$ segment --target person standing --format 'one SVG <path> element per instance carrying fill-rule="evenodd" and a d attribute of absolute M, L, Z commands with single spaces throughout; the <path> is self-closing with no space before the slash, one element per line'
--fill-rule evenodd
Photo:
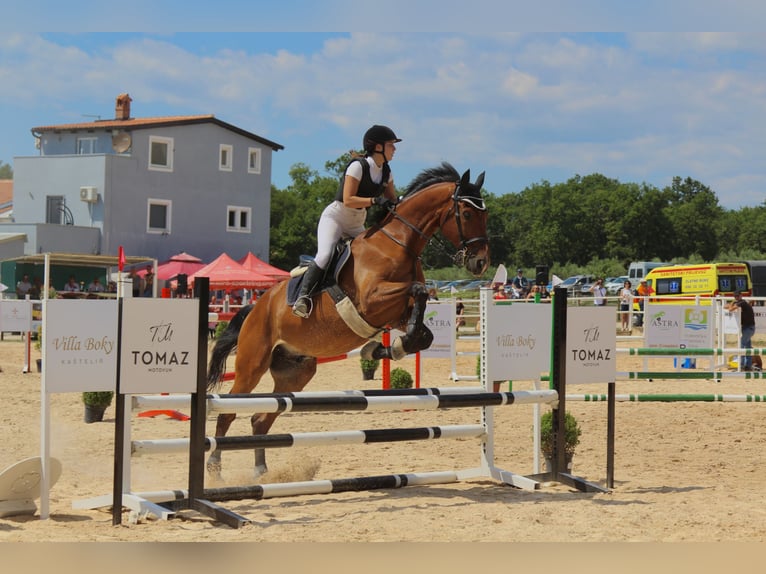
<path fill-rule="evenodd" d="M 635 294 L 638 298 L 639 312 L 637 318 L 636 326 L 642 327 L 644 322 L 644 311 L 646 298 L 654 293 L 653 288 L 648 283 L 646 279 L 641 279 Z"/>
<path fill-rule="evenodd" d="M 742 296 L 742 292 L 738 290 L 734 292 L 734 300 L 726 305 L 726 309 L 731 312 L 740 311 L 740 327 L 741 331 L 740 344 L 741 349 L 752 349 L 752 338 L 755 333 L 755 319 L 754 312 L 751 305 Z M 745 355 L 740 356 L 740 366 L 743 371 L 752 371 L 752 356 Z"/>
<path fill-rule="evenodd" d="M 528 278 L 524 277 L 522 268 L 518 268 L 516 277 L 513 278 L 512 284 L 514 291 L 518 294 L 518 298 L 525 298 L 529 290 L 529 283 Z"/>
<path fill-rule="evenodd" d="M 594 283 L 590 288 L 590 292 L 593 293 L 594 299 L 594 305 L 599 306 L 606 306 L 606 297 L 607 293 L 606 289 L 603 284 L 603 279 L 599 278 Z"/>
<path fill-rule="evenodd" d="M 619 293 L 620 301 L 620 311 L 622 331 L 630 334 L 631 330 L 629 325 L 630 309 L 633 299 L 632 284 L 629 280 L 625 280 L 623 286 Z"/>
<path fill-rule="evenodd" d="M 25 299 L 27 294 L 29 294 L 32 289 L 32 284 L 30 283 L 28 274 L 24 274 L 21 280 L 18 281 L 16 285 L 16 294 L 18 299 Z"/>
<path fill-rule="evenodd" d="M 146 265 L 146 272 L 144 276 L 144 284 L 143 297 L 153 297 L 154 293 L 153 288 L 155 276 L 154 271 L 152 265 Z"/>
<path fill-rule="evenodd" d="M 323 211 L 318 224 L 317 235 L 317 252 L 314 259 L 305 271 L 297 299 L 292 309 L 294 315 L 303 318 L 309 318 L 312 308 L 311 295 L 316 287 L 322 280 L 337 242 L 342 236 L 355 237 L 365 231 L 364 225 L 368 208 L 376 204 L 391 210 L 398 202 L 389 163 L 393 159 L 396 149 L 396 143 L 401 142 L 390 127 L 379 125 L 374 125 L 365 132 L 363 138 L 364 156 L 353 158 L 346 168 L 334 200 Z"/>

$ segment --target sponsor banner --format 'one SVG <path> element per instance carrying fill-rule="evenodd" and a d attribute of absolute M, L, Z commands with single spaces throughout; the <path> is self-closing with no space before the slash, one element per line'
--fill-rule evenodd
<path fill-rule="evenodd" d="M 123 309 L 120 370 L 120 391 L 126 394 L 188 392 L 196 392 L 197 368 L 197 349 L 199 302 L 193 299 L 169 299 L 132 298 L 123 300 Z"/>
<path fill-rule="evenodd" d="M 30 300 L 8 299 L 2 299 L 0 302 L 0 331 L 5 332 L 28 332 L 32 331 L 32 303 Z"/>
<path fill-rule="evenodd" d="M 540 380 L 541 374 L 549 372 L 550 368 L 552 305 L 523 303 L 514 304 L 501 300 L 497 301 L 491 300 L 489 304 L 489 309 L 486 319 L 487 354 L 488 358 L 487 377 L 488 381 L 525 380 Z"/>
<path fill-rule="evenodd" d="M 614 309 L 610 307 L 601 308 L 575 307 L 567 309 L 566 374 L 565 384 L 581 384 L 614 382 L 616 377 L 616 334 Z"/>
<path fill-rule="evenodd" d="M 687 305 L 663 305 L 647 304 L 644 324 L 646 343 L 648 347 L 661 348 L 712 348 L 713 344 L 714 322 L 714 310 L 712 306 Z"/>
<path fill-rule="evenodd" d="M 46 392 L 108 391 L 116 389 L 117 339 L 117 300 L 81 300 L 53 299 L 46 302 L 45 313 L 43 365 Z"/>

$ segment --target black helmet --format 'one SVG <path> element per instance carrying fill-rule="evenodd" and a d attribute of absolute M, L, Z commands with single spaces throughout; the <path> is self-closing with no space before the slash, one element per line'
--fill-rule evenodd
<path fill-rule="evenodd" d="M 376 144 L 384 144 L 389 141 L 399 142 L 403 140 L 398 138 L 391 128 L 381 125 L 374 125 L 366 131 L 363 138 L 363 147 L 366 152 L 370 153 L 374 152 Z"/>

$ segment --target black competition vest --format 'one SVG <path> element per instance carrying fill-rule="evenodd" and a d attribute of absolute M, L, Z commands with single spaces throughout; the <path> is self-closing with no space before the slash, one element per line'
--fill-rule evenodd
<path fill-rule="evenodd" d="M 362 165 L 362 177 L 359 184 L 357 195 L 361 197 L 379 197 L 383 192 L 388 182 L 390 174 L 390 167 L 387 162 L 384 162 L 381 183 L 374 183 L 371 178 L 370 171 L 370 167 L 366 158 L 356 158 L 349 162 L 343 172 L 335 199 L 337 201 L 343 202 L 343 190 L 346 171 L 353 161 L 359 161 Z"/>

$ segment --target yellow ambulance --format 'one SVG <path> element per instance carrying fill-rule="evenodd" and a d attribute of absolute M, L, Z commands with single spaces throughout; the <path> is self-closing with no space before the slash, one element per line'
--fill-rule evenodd
<path fill-rule="evenodd" d="M 653 292 L 650 301 L 654 303 L 688 303 L 695 297 L 699 296 L 702 303 L 704 299 L 719 296 L 733 296 L 734 291 L 740 290 L 745 296 L 751 295 L 752 286 L 748 266 L 744 263 L 706 263 L 705 264 L 679 265 L 658 267 L 649 271 L 646 277 L 648 285 L 652 288 Z"/>

